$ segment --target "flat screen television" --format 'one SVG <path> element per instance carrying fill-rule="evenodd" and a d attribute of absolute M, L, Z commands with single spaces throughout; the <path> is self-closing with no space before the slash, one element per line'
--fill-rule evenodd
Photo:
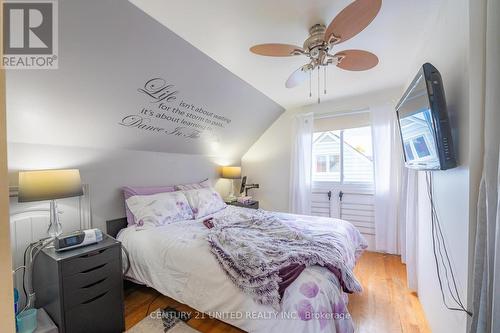
<path fill-rule="evenodd" d="M 421 68 L 397 105 L 396 108 L 406 167 L 419 170 L 444 170 L 456 167 L 456 159 L 443 86 L 440 73 L 433 65 L 426 63 Z"/>

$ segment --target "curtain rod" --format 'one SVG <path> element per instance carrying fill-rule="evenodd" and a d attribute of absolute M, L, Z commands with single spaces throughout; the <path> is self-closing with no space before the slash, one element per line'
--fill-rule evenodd
<path fill-rule="evenodd" d="M 331 112 L 319 113 L 314 115 L 314 119 L 331 118 L 344 116 L 351 115 L 355 115 L 360 114 L 367 113 L 371 112 L 369 108 L 362 108 L 364 109 L 359 109 L 351 111 L 335 112 Z"/>

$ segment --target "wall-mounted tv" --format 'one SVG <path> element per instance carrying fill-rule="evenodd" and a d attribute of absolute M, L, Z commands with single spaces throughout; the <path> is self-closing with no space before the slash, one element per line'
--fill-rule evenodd
<path fill-rule="evenodd" d="M 421 68 L 399 102 L 396 107 L 406 167 L 421 170 L 444 170 L 456 167 L 456 159 L 442 81 L 440 73 L 433 65 L 426 63 Z"/>

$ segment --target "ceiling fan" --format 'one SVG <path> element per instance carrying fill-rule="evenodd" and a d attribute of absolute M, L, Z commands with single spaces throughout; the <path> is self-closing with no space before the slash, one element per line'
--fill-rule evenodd
<path fill-rule="evenodd" d="M 261 44 L 251 47 L 250 51 L 256 54 L 265 56 L 282 57 L 304 55 L 309 58 L 309 62 L 293 72 L 287 80 L 285 86 L 289 88 L 296 87 L 308 78 L 312 80 L 312 73 L 317 67 L 318 71 L 318 104 L 320 100 L 319 94 L 320 68 L 324 68 L 324 91 L 326 95 L 326 68 L 330 65 L 334 65 L 345 70 L 356 71 L 368 70 L 376 66 L 379 61 L 377 56 L 367 51 L 354 49 L 341 51 L 334 54 L 330 53 L 333 47 L 355 36 L 367 27 L 377 15 L 381 7 L 382 0 L 355 0 L 338 14 L 327 27 L 322 24 L 317 24 L 311 27 L 309 31 L 310 36 L 305 40 L 302 47 L 294 45 L 275 43 Z"/>

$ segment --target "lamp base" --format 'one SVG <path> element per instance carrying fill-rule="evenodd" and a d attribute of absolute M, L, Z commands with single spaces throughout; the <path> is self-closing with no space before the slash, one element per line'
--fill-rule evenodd
<path fill-rule="evenodd" d="M 59 220 L 59 217 L 57 209 L 57 205 L 55 200 L 51 200 L 50 203 L 50 222 L 49 226 L 47 230 L 48 235 L 53 238 L 58 236 L 63 233 L 62 232 L 62 226 Z"/>
<path fill-rule="evenodd" d="M 234 181 L 235 180 L 231 179 L 230 186 L 230 190 L 228 195 L 226 196 L 225 201 L 228 202 L 233 202 L 237 200 L 237 198 L 234 193 Z"/>

